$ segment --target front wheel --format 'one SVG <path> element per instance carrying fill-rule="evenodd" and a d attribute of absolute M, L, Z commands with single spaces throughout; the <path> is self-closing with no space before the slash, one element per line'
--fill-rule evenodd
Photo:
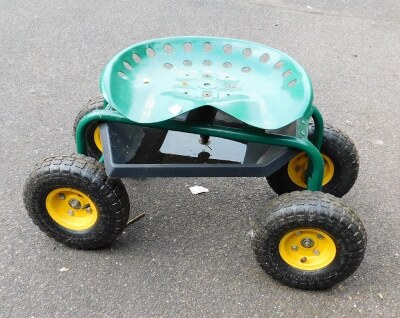
<path fill-rule="evenodd" d="M 347 193 L 353 186 L 357 178 L 359 169 L 359 160 L 357 151 L 355 145 L 348 136 L 341 131 L 328 124 L 324 124 L 323 141 L 321 149 L 321 153 L 324 161 L 324 173 L 322 187 L 322 192 L 329 193 L 337 197 L 341 197 Z M 306 178 L 309 159 L 305 152 L 301 152 L 293 158 L 285 165 L 266 179 L 275 193 L 280 194 L 307 189 Z M 313 137 L 314 133 L 314 124 L 310 124 L 309 131 L 309 139 Z"/>
<path fill-rule="evenodd" d="M 39 228 L 50 237 L 68 246 L 83 249 L 94 249 L 108 245 L 116 239 L 126 226 L 129 215 L 129 198 L 124 186 L 120 180 L 108 178 L 104 170 L 104 166 L 98 163 L 95 159 L 80 155 L 47 158 L 37 165 L 26 181 L 24 191 L 24 203 L 30 217 Z"/>
<path fill-rule="evenodd" d="M 286 285 L 302 289 L 327 289 L 349 277 L 359 266 L 363 258 L 366 247 L 366 235 L 363 225 L 355 213 L 349 208 L 342 204 L 338 198 L 321 192 L 301 191 L 282 195 L 270 201 L 267 208 L 256 216 L 252 225 L 253 229 L 252 244 L 257 261 L 266 273 Z"/>

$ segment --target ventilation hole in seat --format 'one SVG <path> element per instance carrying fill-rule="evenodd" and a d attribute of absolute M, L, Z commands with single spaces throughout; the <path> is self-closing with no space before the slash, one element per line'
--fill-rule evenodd
<path fill-rule="evenodd" d="M 123 64 L 126 69 L 130 71 L 132 71 L 132 66 L 126 61 L 124 61 Z"/>
<path fill-rule="evenodd" d="M 265 53 L 261 55 L 259 59 L 261 63 L 267 63 L 269 60 L 270 59 L 270 55 L 267 53 Z"/>
<path fill-rule="evenodd" d="M 192 64 L 193 63 L 189 60 L 184 60 L 183 63 L 184 66 L 191 66 Z"/>
<path fill-rule="evenodd" d="M 223 65 L 224 68 L 231 68 L 232 67 L 232 63 L 228 62 L 224 62 Z"/>
<path fill-rule="evenodd" d="M 189 42 L 185 42 L 183 45 L 183 50 L 186 52 L 191 52 L 192 50 L 192 44 Z"/>
<path fill-rule="evenodd" d="M 157 54 L 156 53 L 151 47 L 149 47 L 146 49 L 146 53 L 148 55 L 146 56 L 153 57 Z"/>
<path fill-rule="evenodd" d="M 231 54 L 233 50 L 233 48 L 231 44 L 227 44 L 223 46 L 224 53 L 227 54 Z"/>
<path fill-rule="evenodd" d="M 127 75 L 123 72 L 119 71 L 118 74 L 122 79 L 127 80 L 128 79 Z"/>
<path fill-rule="evenodd" d="M 242 52 L 242 53 L 244 57 L 248 58 L 252 55 L 252 51 L 251 48 L 245 48 Z"/>
<path fill-rule="evenodd" d="M 137 64 L 141 63 L 141 59 L 139 55 L 135 53 L 132 54 L 132 60 L 133 58 L 134 62 L 139 63 Z"/>
<path fill-rule="evenodd" d="M 297 81 L 295 78 L 294 80 L 290 81 L 287 85 L 288 87 L 292 87 L 296 85 Z"/>
<path fill-rule="evenodd" d="M 163 67 L 164 65 L 164 68 L 168 69 L 172 69 L 173 68 L 173 64 L 169 63 L 164 63 Z"/>
<path fill-rule="evenodd" d="M 283 78 L 287 78 L 288 77 L 292 74 L 292 70 L 288 69 L 290 70 L 285 71 L 282 75 Z"/>
<path fill-rule="evenodd" d="M 243 67 L 241 70 L 242 72 L 247 73 L 251 72 L 252 68 L 251 70 L 251 67 Z"/>
<path fill-rule="evenodd" d="M 273 68 L 276 70 L 280 70 L 282 68 L 283 64 L 283 62 L 281 61 L 277 61 L 279 62 L 276 62 Z"/>
<path fill-rule="evenodd" d="M 165 53 L 170 54 L 172 54 L 174 50 L 173 51 L 173 46 L 169 43 L 165 43 L 167 44 L 164 44 L 163 48 Z"/>
<path fill-rule="evenodd" d="M 211 66 L 212 65 L 212 61 L 210 60 L 204 60 L 203 63 L 203 65 L 207 66 Z"/>
<path fill-rule="evenodd" d="M 213 47 L 211 43 L 209 42 L 205 42 L 203 45 L 203 49 L 205 52 L 209 52 L 211 51 Z"/>

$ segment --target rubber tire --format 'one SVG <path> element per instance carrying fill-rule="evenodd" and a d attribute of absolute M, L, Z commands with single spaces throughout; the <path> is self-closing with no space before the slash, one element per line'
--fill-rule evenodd
<path fill-rule="evenodd" d="M 275 279 L 286 285 L 301 289 L 313 290 L 330 288 L 350 276 L 359 266 L 364 256 L 367 240 L 365 230 L 359 218 L 352 210 L 341 203 L 340 199 L 328 194 L 320 192 L 307 191 L 294 192 L 277 197 L 269 202 L 267 208 L 259 213 L 252 222 L 252 244 L 257 261 L 264 271 Z M 279 243 L 285 234 L 299 228 L 314 228 L 324 231 L 330 235 L 336 245 L 336 255 L 333 261 L 326 267 L 315 271 L 307 271 L 294 268 L 285 262 L 279 254 Z"/>
<path fill-rule="evenodd" d="M 343 197 L 353 186 L 358 176 L 359 166 L 359 160 L 358 153 L 354 144 L 346 134 L 339 130 L 328 124 L 324 125 L 323 141 L 321 149 L 321 153 L 327 156 L 332 160 L 334 167 L 334 174 L 331 180 L 322 187 L 321 191 L 325 193 L 329 193 L 337 197 Z M 290 178 L 288 174 L 288 164 L 287 164 L 266 179 L 275 193 L 280 194 L 288 193 L 294 191 L 301 191 L 305 189 L 295 184 Z M 309 125 L 309 139 L 313 137 L 314 133 L 314 125 L 313 123 Z"/>
<path fill-rule="evenodd" d="M 124 229 L 128 220 L 130 207 L 129 198 L 125 188 L 120 180 L 108 178 L 102 165 L 92 158 L 81 155 L 50 157 L 37 165 L 26 181 L 23 194 L 25 206 L 31 219 L 42 231 L 55 240 L 73 248 L 84 249 L 94 249 L 106 246 L 112 243 Z M 53 189 L 68 187 L 74 188 L 86 194 L 96 205 L 98 212 L 98 220 L 90 229 L 82 231 L 75 231 L 64 228 L 52 219 L 46 209 L 46 197 Z"/>
<path fill-rule="evenodd" d="M 103 96 L 99 95 L 94 98 L 89 100 L 81 110 L 76 117 L 74 122 L 73 131 L 74 140 L 76 140 L 76 129 L 79 122 L 85 115 L 95 110 L 104 109 L 104 100 Z M 89 126 L 86 132 L 87 151 L 87 155 L 98 160 L 102 156 L 102 152 L 98 148 L 95 143 L 94 138 L 94 132 L 97 127 L 97 123 L 93 123 L 89 125 Z"/>

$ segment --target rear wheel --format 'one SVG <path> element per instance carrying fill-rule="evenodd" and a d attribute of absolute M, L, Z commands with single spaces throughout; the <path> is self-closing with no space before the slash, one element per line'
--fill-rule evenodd
<path fill-rule="evenodd" d="M 100 133 L 100 129 L 97 123 L 91 123 L 87 129 L 86 133 L 87 151 L 87 155 L 98 160 L 102 155 L 103 150 Z M 88 101 L 78 114 L 75 119 L 73 130 L 74 137 L 76 138 L 76 129 L 79 122 L 84 116 L 93 111 L 100 109 L 104 109 L 104 98 L 100 95 Z"/>
<path fill-rule="evenodd" d="M 342 204 L 338 198 L 319 192 L 303 191 L 282 195 L 270 201 L 267 208 L 259 213 L 253 222 L 253 228 L 252 245 L 258 262 L 265 272 L 281 282 L 292 287 L 303 289 L 327 289 L 349 277 L 359 266 L 363 258 L 366 247 L 366 235 L 363 225 L 355 213 L 349 208 Z"/>
<path fill-rule="evenodd" d="M 104 166 L 98 163 L 95 159 L 79 155 L 48 158 L 38 164 L 25 183 L 24 194 L 24 202 L 29 215 L 37 226 L 50 237 L 69 246 L 84 249 L 93 249 L 108 245 L 115 240 L 125 227 L 129 216 L 129 199 L 124 186 L 120 180 L 108 178 L 104 170 Z"/>
<path fill-rule="evenodd" d="M 321 149 L 321 153 L 324 161 L 324 171 L 322 192 L 329 193 L 337 197 L 341 197 L 347 193 L 353 186 L 358 176 L 359 164 L 358 154 L 354 144 L 348 136 L 339 130 L 328 124 L 324 125 L 323 141 Z M 305 152 L 301 152 L 293 158 L 284 166 L 266 179 L 275 193 L 280 194 L 307 189 L 306 181 L 306 177 L 309 159 Z M 309 138 L 312 138 L 314 134 L 314 123 L 309 126 Z"/>

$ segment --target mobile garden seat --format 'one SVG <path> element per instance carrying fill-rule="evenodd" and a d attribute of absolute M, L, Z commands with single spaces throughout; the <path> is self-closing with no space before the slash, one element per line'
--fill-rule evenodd
<path fill-rule="evenodd" d="M 124 229 L 128 221 L 130 207 L 128 195 L 120 178 L 131 177 L 214 177 L 219 176 L 238 177 L 242 176 L 265 177 L 278 196 L 252 217 L 252 244 L 258 263 L 271 276 L 290 286 L 307 289 L 329 288 L 352 274 L 362 261 L 366 245 L 366 234 L 361 222 L 354 212 L 338 199 L 349 191 L 355 183 L 358 172 L 358 155 L 355 147 L 347 135 L 329 125 L 324 125 L 322 116 L 314 105 L 311 81 L 302 67 L 288 55 L 266 46 L 242 40 L 210 37 L 172 37 L 152 40 L 133 45 L 117 54 L 105 67 L 100 78 L 101 96 L 91 100 L 76 117 L 74 128 L 78 155 L 51 157 L 36 166 L 25 183 L 24 202 L 30 216 L 40 229 L 53 238 L 71 247 L 86 249 L 103 247 L 113 242 Z"/>

